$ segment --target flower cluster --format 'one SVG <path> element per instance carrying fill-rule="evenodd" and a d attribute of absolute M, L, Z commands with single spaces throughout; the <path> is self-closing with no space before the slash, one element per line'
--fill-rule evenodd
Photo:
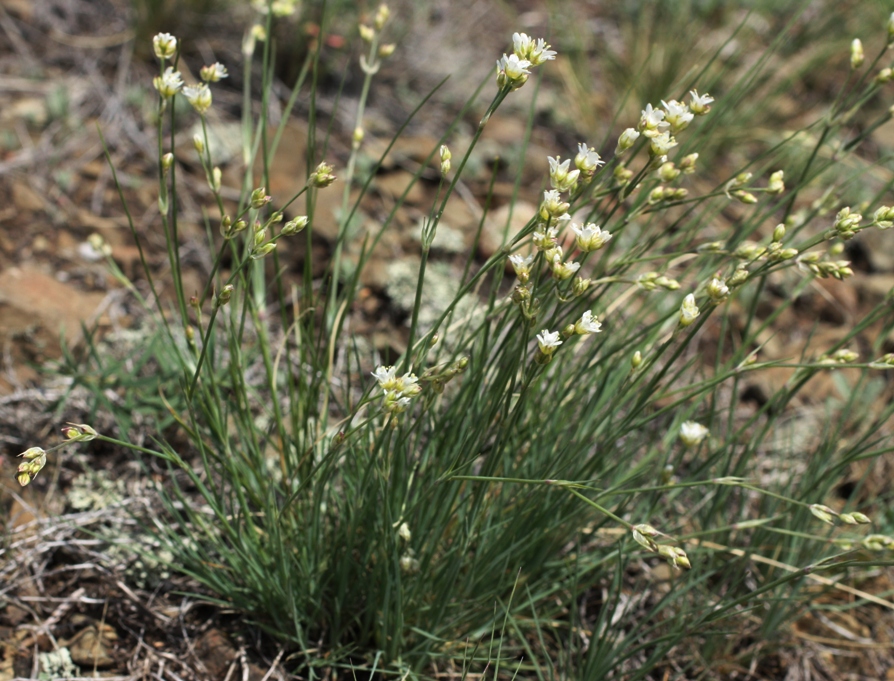
<path fill-rule="evenodd" d="M 840 513 L 827 506 L 820 504 L 811 504 L 809 507 L 810 512 L 821 521 L 834 526 L 836 518 L 842 522 L 849 525 L 866 524 L 871 524 L 871 519 L 863 513 L 857 512 L 852 512 Z"/>
<path fill-rule="evenodd" d="M 391 414 L 398 414 L 404 412 L 408 407 L 412 399 L 420 394 L 422 390 L 417 378 L 413 373 L 406 373 L 399 377 L 395 366 L 379 366 L 372 374 L 384 392 L 384 410 Z"/>
<path fill-rule="evenodd" d="M 165 67 L 163 72 L 153 79 L 153 84 L 161 98 L 162 108 L 167 101 L 181 91 L 199 115 L 204 116 L 212 104 L 212 95 L 208 83 L 217 82 L 228 76 L 226 68 L 218 62 L 201 68 L 200 75 L 203 82 L 193 85 L 184 87 L 181 73 L 170 66 Z M 176 54 L 178 43 L 175 37 L 167 33 L 159 33 L 153 37 L 153 49 L 156 56 L 164 67 L 166 61 L 173 58 Z"/>
<path fill-rule="evenodd" d="M 677 569 L 683 568 L 690 569 L 691 565 L 687 555 L 682 548 L 673 546 L 666 544 L 658 544 L 656 539 L 661 536 L 667 536 L 647 524 L 639 524 L 631 527 L 631 532 L 635 541 L 647 550 L 657 554 L 663 558 L 673 567 Z"/>
<path fill-rule="evenodd" d="M 513 33 L 513 54 L 509 55 L 504 54 L 501 59 L 497 61 L 497 82 L 500 88 L 508 87 L 511 91 L 517 89 L 524 85 L 530 74 L 530 68 L 538 66 L 546 61 L 555 59 L 556 52 L 550 49 L 543 39 L 534 39 L 523 33 Z"/>

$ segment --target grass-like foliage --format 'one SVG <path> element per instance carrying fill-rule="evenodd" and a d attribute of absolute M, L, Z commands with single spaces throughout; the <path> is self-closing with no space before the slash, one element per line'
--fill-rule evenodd
<path fill-rule="evenodd" d="M 887 298 L 825 348 L 807 339 L 783 358 L 762 356 L 779 317 L 821 278 L 846 279 L 853 271 L 840 253 L 858 232 L 891 228 L 894 212 L 879 201 L 890 185 L 868 178 L 857 188 L 834 173 L 890 113 L 864 113 L 892 73 L 879 65 L 894 28 L 851 50 L 852 72 L 823 116 L 801 131 L 787 131 L 730 175 L 700 167 L 699 150 L 712 149 L 762 82 L 763 59 L 735 80 L 724 80 L 719 61 L 672 83 L 661 101 L 635 103 L 640 118 L 619 121 L 610 138 L 554 151 L 539 210 L 485 262 L 470 255 L 453 300 L 433 323 L 420 323 L 428 260 L 444 212 L 489 121 L 560 60 L 543 42 L 519 34 L 491 77 L 467 105 L 481 120 L 467 148 L 456 148 L 448 128 L 414 179 L 439 186 L 424 226 L 416 299 L 404 353 L 385 363 L 351 333 L 362 271 L 401 205 L 373 231 L 358 229 L 355 214 L 381 159 L 359 180 L 365 106 L 380 61 L 389 57 L 387 9 L 381 8 L 361 26 L 364 80 L 349 159 L 325 158 L 327 121 L 308 120 L 308 172 L 289 196 L 267 196 L 268 171 L 282 133 L 267 126 L 273 79 L 274 24 L 294 3 L 272 2 L 245 39 L 244 177 L 238 203 L 225 199 L 209 141 L 207 113 L 221 68 L 206 67 L 200 84 L 184 87 L 178 71 L 181 47 L 172 35 L 156 35 L 159 209 L 170 261 L 170 279 L 159 286 L 144 259 L 146 282 L 131 287 L 153 313 L 161 339 L 156 358 L 178 378 L 161 384 L 174 441 L 141 448 L 81 425 L 67 429 L 68 442 L 100 438 L 168 461 L 169 477 L 158 487 L 166 509 L 154 528 L 176 557 L 174 566 L 294 649 L 290 663 L 310 678 L 327 668 L 426 678 L 436 670 L 534 678 L 668 678 L 670 650 L 677 670 L 710 668 L 714 659 L 753 661 L 731 646 L 730 629 L 767 641 L 822 588 L 846 589 L 858 599 L 860 570 L 885 561 L 884 517 L 831 493 L 851 463 L 891 451 L 882 429 L 894 405 L 874 403 L 881 370 L 894 366 L 880 345 L 894 323 Z M 205 131 L 194 142 L 215 201 L 207 207 L 213 272 L 198 297 L 184 290 L 178 248 L 178 125 L 172 100 L 186 97 Z M 343 192 L 338 241 L 323 277 L 314 277 L 311 249 L 319 192 Z M 826 404 L 819 432 L 804 434 L 794 407 L 815 376 L 839 371 L 839 398 Z M 319 75 L 320 39 L 283 106 L 287 118 L 299 94 L 313 105 Z M 307 241 L 303 279 L 287 286 L 277 245 L 287 238 Z M 756 404 L 740 400 L 744 382 L 769 369 L 785 378 Z M 47 459 L 44 449 L 30 449 L 18 477 L 27 484 Z M 263 75 L 261 102 L 251 107 L 253 60 Z"/>

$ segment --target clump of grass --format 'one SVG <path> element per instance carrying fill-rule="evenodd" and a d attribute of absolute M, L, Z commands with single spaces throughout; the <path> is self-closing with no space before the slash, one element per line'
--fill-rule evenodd
<path fill-rule="evenodd" d="M 351 189 L 364 139 L 364 109 L 380 63 L 396 48 L 386 42 L 389 11 L 383 6 L 360 27 L 364 76 L 349 159 L 338 172 L 325 160 L 328 138 L 318 139 L 314 108 L 308 125 L 308 173 L 287 197 L 268 196 L 270 162 L 281 134 L 267 128 L 272 85 L 274 8 L 271 4 L 245 40 L 244 176 L 239 204 L 226 202 L 208 140 L 207 115 L 222 66 L 201 69 L 203 82 L 185 87 L 177 69 L 180 44 L 169 34 L 156 35 L 159 208 L 176 295 L 172 311 L 164 306 L 148 266 L 149 299 L 179 378 L 162 389 L 188 450 L 158 438 L 154 447 L 139 447 L 81 424 L 66 429 L 67 443 L 99 439 L 168 461 L 170 477 L 158 487 L 167 511 L 155 529 L 179 569 L 294 649 L 293 664 L 309 676 L 329 669 L 424 677 L 435 669 L 522 676 L 639 679 L 660 675 L 670 650 L 699 641 L 702 657 L 674 664 L 703 666 L 730 655 L 725 632 L 735 624 L 766 640 L 804 608 L 815 585 L 833 585 L 822 573 L 880 565 L 894 540 L 869 528 L 873 511 L 848 502 L 833 509 L 832 488 L 848 464 L 891 451 L 882 429 L 894 406 L 867 407 L 873 373 L 894 366 L 880 341 L 894 324 L 886 299 L 827 348 L 805 347 L 788 359 L 761 357 L 768 328 L 816 278 L 845 279 L 853 273 L 841 247 L 864 230 L 891 228 L 894 209 L 879 204 L 886 186 L 843 206 L 831 184 L 822 202 L 805 202 L 801 195 L 891 115 L 884 113 L 852 135 L 851 123 L 891 75 L 877 69 L 886 44 L 870 64 L 858 63 L 824 118 L 727 177 L 699 167 L 699 148 L 711 143 L 711 119 L 748 95 L 748 78 L 712 96 L 678 84 L 600 150 L 585 144 L 555 153 L 537 213 L 483 264 L 469 257 L 455 297 L 431 324 L 419 323 L 431 243 L 480 136 L 503 102 L 551 66 L 555 53 L 543 42 L 515 33 L 512 52 L 498 61 L 496 81 L 482 84 L 491 97 L 468 148 L 451 150 L 449 128 L 414 177 L 417 182 L 433 162 L 439 190 L 422 229 L 422 253 L 405 351 L 389 365 L 362 351 L 350 332 L 362 270 L 400 206 L 374 232 L 356 234 Z M 208 224 L 213 270 L 202 293 L 190 299 L 183 287 L 178 247 L 178 166 L 173 99 L 186 97 L 203 125 L 194 145 L 214 199 Z M 340 190 L 343 196 L 336 247 L 321 281 L 306 258 L 300 287 L 287 288 L 277 246 L 282 239 L 305 239 L 310 254 L 318 192 Z M 793 434 L 790 405 L 819 373 L 847 370 L 840 401 L 829 405 L 817 434 Z M 754 372 L 784 368 L 789 377 L 761 406 L 748 410 L 739 399 L 741 383 Z M 320 40 L 287 101 L 286 118 L 300 91 L 314 96 Z M 31 447 L 18 473 L 23 485 L 38 475 L 48 452 Z M 255 120 L 250 105 L 252 59 L 261 61 L 264 94 Z M 810 134 L 812 152 L 780 168 L 787 143 Z M 757 478 L 767 452 L 788 462 L 773 483 Z M 867 359 L 850 349 L 867 329 L 881 329 Z M 732 205 L 738 217 L 730 231 L 718 232 L 713 218 Z M 360 252 L 355 268 L 342 267 L 348 241 Z M 694 193 L 686 180 L 697 173 L 714 189 Z M 780 293 L 765 313 L 768 287 Z"/>

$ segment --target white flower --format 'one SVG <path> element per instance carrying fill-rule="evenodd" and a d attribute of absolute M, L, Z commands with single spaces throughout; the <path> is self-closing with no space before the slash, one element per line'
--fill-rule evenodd
<path fill-rule="evenodd" d="M 502 58 L 497 61 L 498 81 L 498 85 L 501 87 L 508 85 L 513 89 L 517 89 L 525 83 L 530 72 L 528 68 L 532 65 L 531 62 L 525 59 L 520 59 L 516 54 L 508 55 L 504 54 Z"/>
<path fill-rule="evenodd" d="M 153 48 L 156 57 L 161 60 L 172 58 L 176 53 L 177 45 L 177 41 L 175 37 L 168 33 L 158 33 L 153 38 Z"/>
<path fill-rule="evenodd" d="M 570 159 L 567 159 L 563 162 L 560 157 L 548 157 L 550 168 L 550 178 L 552 187 L 559 192 L 572 191 L 576 185 L 580 174 L 580 170 L 569 171 Z"/>
<path fill-rule="evenodd" d="M 693 421 L 687 421 L 682 424 L 679 436 L 681 441 L 688 447 L 694 447 L 701 443 L 709 434 L 709 430 L 703 425 Z"/>
<path fill-rule="evenodd" d="M 597 316 L 593 315 L 590 310 L 584 312 L 580 320 L 575 323 L 574 328 L 577 335 L 585 335 L 599 333 L 602 325 L 598 320 Z"/>
<path fill-rule="evenodd" d="M 645 109 L 641 113 L 641 117 L 639 130 L 648 137 L 652 137 L 661 130 L 669 127 L 669 123 L 664 121 L 665 116 L 665 112 L 659 109 L 653 108 L 651 104 L 647 104 Z"/>
<path fill-rule="evenodd" d="M 524 257 L 519 254 L 516 254 L 509 257 L 510 262 L 514 270 L 517 277 L 522 284 L 527 283 L 530 276 L 530 267 L 534 260 L 533 256 Z"/>
<path fill-rule="evenodd" d="M 561 251 L 555 255 L 551 262 L 552 273 L 554 278 L 561 281 L 571 278 L 580 268 L 580 263 L 570 261 L 562 262 L 561 257 Z"/>
<path fill-rule="evenodd" d="M 591 252 L 600 249 L 612 238 L 611 234 L 593 223 L 589 223 L 583 226 L 572 223 L 571 228 L 576 235 L 576 242 L 579 249 L 583 252 Z"/>
<path fill-rule="evenodd" d="M 385 390 L 393 390 L 396 386 L 396 367 L 392 366 L 379 366 L 372 374 L 379 384 L 379 386 Z"/>
<path fill-rule="evenodd" d="M 538 66 L 546 61 L 555 59 L 556 51 L 548 49 L 550 45 L 546 44 L 543 38 L 535 40 L 523 33 L 514 33 L 512 37 L 514 52 L 519 59 L 526 60 L 533 66 Z"/>
<path fill-rule="evenodd" d="M 709 282 L 706 287 L 706 291 L 713 302 L 722 302 L 729 296 L 730 290 L 724 281 L 714 276 Z"/>
<path fill-rule="evenodd" d="M 183 94 L 196 111 L 200 114 L 204 114 L 210 107 L 212 103 L 212 95 L 210 89 L 206 83 L 201 83 L 195 86 L 190 86 L 183 88 Z"/>
<path fill-rule="evenodd" d="M 676 133 L 686 128 L 693 119 L 695 114 L 690 111 L 686 106 L 675 100 L 671 100 L 668 102 L 662 101 L 662 105 L 665 107 L 666 113 L 665 120 L 670 124 L 672 132 Z"/>
<path fill-rule="evenodd" d="M 621 153 L 630 149 L 638 138 L 640 136 L 640 132 L 633 128 L 628 128 L 623 131 L 618 140 L 616 149 L 616 153 Z"/>
<path fill-rule="evenodd" d="M 702 115 L 707 114 L 710 110 L 710 104 L 714 102 L 714 98 L 708 94 L 700 95 L 694 90 L 690 92 L 690 100 L 689 107 L 691 112 L 697 115 Z"/>
<path fill-rule="evenodd" d="M 541 224 L 538 229 L 533 233 L 532 240 L 536 248 L 543 250 L 549 250 L 555 245 L 558 232 L 558 228 L 554 226 L 546 227 L 545 225 Z"/>
<path fill-rule="evenodd" d="M 570 204 L 563 201 L 558 190 L 553 189 L 545 191 L 543 201 L 541 205 L 540 214 L 543 219 L 557 218 L 568 211 Z"/>
<path fill-rule="evenodd" d="M 179 71 L 174 71 L 173 67 L 167 67 L 162 75 L 156 76 L 153 80 L 153 84 L 163 99 L 167 99 L 177 94 L 183 86 L 183 82 Z"/>
<path fill-rule="evenodd" d="M 700 313 L 699 309 L 696 304 L 694 295 L 690 293 L 684 299 L 681 305 L 680 312 L 680 327 L 686 327 L 693 323 Z"/>
<path fill-rule="evenodd" d="M 677 145 L 676 140 L 671 136 L 669 132 L 665 131 L 654 136 L 650 141 L 650 153 L 655 157 L 661 157 L 666 155 L 669 150 Z"/>
<path fill-rule="evenodd" d="M 539 349 L 542 354 L 548 356 L 553 354 L 556 348 L 562 344 L 559 331 L 551 332 L 545 329 L 544 329 L 536 337 Z"/>
<path fill-rule="evenodd" d="M 604 164 L 599 154 L 595 150 L 584 143 L 579 143 L 578 147 L 579 151 L 574 160 L 576 166 L 582 173 L 591 174 L 595 172 L 599 166 Z"/>
<path fill-rule="evenodd" d="M 207 66 L 203 66 L 200 71 L 200 75 L 203 81 L 208 82 L 219 82 L 220 80 L 228 77 L 228 72 L 224 65 L 216 61 L 215 63 Z"/>

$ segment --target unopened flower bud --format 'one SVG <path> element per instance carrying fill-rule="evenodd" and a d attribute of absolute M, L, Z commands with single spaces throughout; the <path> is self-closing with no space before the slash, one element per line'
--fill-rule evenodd
<path fill-rule="evenodd" d="M 627 185 L 634 176 L 634 172 L 623 165 L 617 165 L 613 172 L 613 176 L 621 186 Z"/>
<path fill-rule="evenodd" d="M 890 229 L 894 224 L 894 207 L 882 206 L 874 212 L 872 224 L 883 230 Z"/>
<path fill-rule="evenodd" d="M 885 535 L 875 534 L 870 534 L 863 539 L 861 543 L 864 548 L 873 551 L 881 551 L 894 546 L 894 539 Z"/>
<path fill-rule="evenodd" d="M 731 193 L 731 196 L 740 202 L 747 205 L 756 204 L 758 200 L 755 195 L 750 192 L 742 190 L 736 190 Z"/>
<path fill-rule="evenodd" d="M 43 468 L 46 464 L 46 454 L 45 450 L 39 447 L 33 447 L 28 449 L 18 456 L 25 459 L 17 468 L 16 478 L 21 486 L 25 486 L 29 484 Z"/>
<path fill-rule="evenodd" d="M 772 242 L 781 242 L 786 234 L 786 229 L 785 225 L 780 223 L 774 229 L 772 237 Z"/>
<path fill-rule="evenodd" d="M 446 176 L 449 172 L 451 168 L 451 163 L 452 155 L 449 149 L 446 145 L 441 145 L 439 150 L 440 162 L 440 171 L 442 176 Z"/>
<path fill-rule="evenodd" d="M 692 567 L 689 560 L 683 548 L 666 545 L 662 545 L 658 547 L 658 555 L 665 559 L 673 567 L 677 569 L 683 568 L 688 570 Z"/>
<path fill-rule="evenodd" d="M 665 162 L 658 168 L 657 174 L 660 180 L 664 182 L 670 182 L 676 179 L 681 174 L 681 170 L 677 169 L 673 162 Z"/>
<path fill-rule="evenodd" d="M 375 36 L 375 32 L 373 28 L 365 25 L 361 23 L 358 27 L 360 37 L 364 42 L 369 43 L 373 40 Z"/>
<path fill-rule="evenodd" d="M 195 134 L 193 137 L 193 145 L 195 149 L 200 155 L 204 153 L 205 147 L 203 136 L 199 134 Z"/>
<path fill-rule="evenodd" d="M 871 524 L 871 519 L 864 514 L 857 512 L 850 513 L 841 513 L 838 518 L 843 522 L 850 525 L 867 524 Z"/>
<path fill-rule="evenodd" d="M 584 294 L 590 286 L 592 282 L 589 278 L 576 277 L 572 283 L 572 293 L 576 298 Z"/>
<path fill-rule="evenodd" d="M 233 284 L 226 284 L 214 300 L 214 307 L 220 307 L 229 303 L 235 288 Z"/>
<path fill-rule="evenodd" d="M 375 28 L 380 31 L 384 26 L 390 16 L 390 10 L 386 4 L 382 3 L 378 7 L 374 21 Z"/>
<path fill-rule="evenodd" d="M 894 70 L 888 67 L 886 67 L 881 69 L 874 79 L 875 83 L 880 85 L 885 84 L 891 81 L 894 76 Z"/>
<path fill-rule="evenodd" d="M 258 209 L 271 202 L 273 197 L 266 195 L 266 187 L 260 187 L 252 191 L 250 198 L 250 204 L 252 208 Z"/>
<path fill-rule="evenodd" d="M 851 68 L 856 69 L 863 65 L 865 59 L 864 52 L 861 40 L 859 38 L 855 38 L 851 43 L 850 60 Z"/>
<path fill-rule="evenodd" d="M 394 52 L 397 46 L 393 43 L 386 43 L 388 44 L 383 44 L 379 47 L 378 54 L 379 58 L 389 58 Z"/>
<path fill-rule="evenodd" d="M 332 184 L 337 178 L 332 172 L 333 170 L 332 166 L 325 162 L 321 162 L 310 176 L 309 184 L 316 188 L 325 188 Z"/>
<path fill-rule="evenodd" d="M 287 222 L 282 228 L 280 233 L 284 236 L 290 236 L 298 233 L 306 227 L 308 223 L 308 216 L 300 216 Z"/>
<path fill-rule="evenodd" d="M 261 259 L 265 257 L 275 250 L 276 246 L 276 242 L 268 242 L 252 250 L 251 259 L 256 260 Z"/>
<path fill-rule="evenodd" d="M 97 438 L 98 434 L 91 426 L 85 424 L 76 424 L 70 423 L 62 429 L 63 436 L 69 441 L 76 442 L 90 441 Z"/>
<path fill-rule="evenodd" d="M 411 532 L 409 527 L 407 523 L 403 521 L 400 525 L 398 529 L 398 535 L 403 541 L 408 542 L 411 540 Z"/>
<path fill-rule="evenodd" d="M 679 167 L 684 174 L 691 174 L 695 172 L 697 160 L 699 156 L 698 152 L 686 155 L 680 162 Z"/>
<path fill-rule="evenodd" d="M 163 155 L 161 159 L 161 164 L 162 168 L 165 173 L 170 170 L 173 165 L 174 161 L 174 155 L 169 152 Z"/>
<path fill-rule="evenodd" d="M 772 173 L 769 179 L 767 190 L 769 194 L 780 194 L 785 190 L 784 177 L 784 171 L 779 170 Z"/>
<path fill-rule="evenodd" d="M 623 153 L 631 148 L 639 137 L 641 133 L 634 128 L 626 128 L 619 137 L 616 148 L 616 154 Z"/>
<path fill-rule="evenodd" d="M 220 167 L 214 167 L 212 170 L 211 185 L 211 189 L 216 193 L 220 193 L 221 188 L 222 173 Z"/>
<path fill-rule="evenodd" d="M 632 536 L 636 542 L 651 552 L 658 552 L 658 546 L 654 539 L 662 534 L 649 524 L 639 524 L 631 527 Z"/>
<path fill-rule="evenodd" d="M 810 512 L 821 521 L 830 524 L 835 524 L 835 519 L 839 514 L 832 509 L 824 505 L 818 504 L 813 504 L 809 506 Z"/>
<path fill-rule="evenodd" d="M 638 349 L 631 358 L 631 367 L 635 370 L 642 364 L 643 358 L 641 353 Z"/>

